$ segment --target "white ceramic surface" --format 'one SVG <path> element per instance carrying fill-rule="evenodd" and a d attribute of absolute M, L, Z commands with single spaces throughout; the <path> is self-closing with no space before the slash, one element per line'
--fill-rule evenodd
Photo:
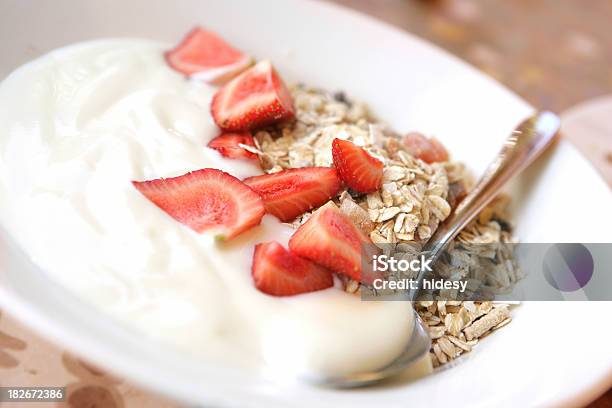
<path fill-rule="evenodd" d="M 510 129 L 532 109 L 511 93 L 465 64 L 416 38 L 355 13 L 322 3 L 284 0 L 248 1 L 147 0 L 90 2 L 60 0 L 52 2 L 6 0 L 0 3 L 0 45 L 4 55 L 0 65 L 0 78 L 16 67 L 52 48 L 87 39 L 132 36 L 175 41 L 192 26 L 198 23 L 217 31 L 237 47 L 273 60 L 285 78 L 331 89 L 341 89 L 371 104 L 376 114 L 401 131 L 418 130 L 438 135 L 456 158 L 466 161 L 476 172 L 482 171 Z M 44 272 L 35 269 L 4 233 L 0 239 L 0 306 L 51 339 L 86 356 L 95 363 L 120 374 L 137 383 L 187 402 L 219 406 L 418 406 L 577 406 L 594 398 L 612 383 L 612 355 L 605 352 L 612 330 L 607 323 L 612 307 L 610 303 L 525 303 L 515 311 L 515 321 L 497 335 L 489 337 L 471 355 L 452 368 L 412 384 L 399 382 L 380 387 L 346 391 L 328 390 L 290 381 L 277 382 L 191 358 L 167 349 L 114 322 L 81 303 L 46 278 Z M 612 242 L 611 193 L 591 167 L 569 144 L 561 143 L 513 186 L 518 236 L 525 242 Z"/>

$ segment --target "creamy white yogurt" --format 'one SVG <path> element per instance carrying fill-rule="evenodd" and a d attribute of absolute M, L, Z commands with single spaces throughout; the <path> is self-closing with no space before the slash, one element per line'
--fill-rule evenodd
<path fill-rule="evenodd" d="M 148 334 L 204 356 L 243 365 L 314 374 L 340 374 L 376 368 L 392 360 L 405 345 L 414 322 L 409 304 L 402 302 L 366 302 L 337 288 L 286 298 L 273 297 L 260 293 L 253 285 L 250 272 L 253 245 L 274 239 L 286 245 L 292 230 L 267 215 L 262 225 L 223 245 L 176 222 L 135 190 L 130 181 L 174 176 L 205 167 L 220 168 L 240 178 L 261 173 L 255 165 L 241 161 L 224 159 L 204 145 L 219 133 L 209 113 L 210 100 L 216 89 L 203 83 L 191 82 L 167 67 L 162 57 L 163 44 L 138 40 L 107 40 L 80 44 L 55 51 L 17 70 L 0 85 L 0 221 L 45 271 L 86 300 Z"/>

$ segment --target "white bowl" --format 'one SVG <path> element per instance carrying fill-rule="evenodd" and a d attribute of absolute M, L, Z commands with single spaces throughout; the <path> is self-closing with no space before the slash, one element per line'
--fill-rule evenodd
<path fill-rule="evenodd" d="M 60 0 L 48 2 L 10 0 L 0 3 L 1 78 L 19 65 L 55 47 L 94 38 L 136 36 L 176 42 L 192 25 L 199 24 L 218 32 L 235 45 L 260 57 L 271 58 L 288 81 L 298 81 L 334 90 L 342 90 L 371 104 L 376 113 L 399 131 L 417 130 L 436 135 L 447 145 L 453 156 L 468 163 L 477 172 L 481 172 L 516 123 L 533 111 L 530 106 L 492 80 L 453 57 L 412 36 L 358 14 L 323 3 L 285 0 L 204 2 L 195 0 L 156 1 L 146 0 L 87 2 Z M 45 336 L 88 359 L 143 386 L 185 402 L 219 406 L 408 406 L 573 406 L 587 403 L 612 384 L 612 353 L 608 352 L 612 329 L 608 323 L 612 305 L 607 302 L 527 302 L 516 309 L 513 324 L 482 342 L 476 350 L 454 367 L 419 381 L 355 390 L 323 389 L 300 383 L 275 383 L 257 376 L 179 354 L 113 322 L 50 281 L 43 272 L 33 266 L 5 233 L 0 237 L 0 306 Z M 609 212 L 612 207 L 611 192 L 591 167 L 569 144 L 563 142 L 513 185 L 518 236 L 525 242 L 611 242 L 612 221 Z"/>

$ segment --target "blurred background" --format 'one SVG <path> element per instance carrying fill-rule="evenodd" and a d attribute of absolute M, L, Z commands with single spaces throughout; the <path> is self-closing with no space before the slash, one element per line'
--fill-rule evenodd
<path fill-rule="evenodd" d="M 564 115 L 564 134 L 598 169 L 607 182 L 612 187 L 612 120 L 606 120 L 612 116 L 612 0 L 518 0 L 504 1 L 482 0 L 325 0 L 363 12 L 423 38 L 456 55 L 507 86 L 537 108 L 553 110 Z"/>

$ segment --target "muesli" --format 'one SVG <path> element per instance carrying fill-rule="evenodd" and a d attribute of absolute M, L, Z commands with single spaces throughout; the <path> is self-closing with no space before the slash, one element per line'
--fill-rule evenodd
<path fill-rule="evenodd" d="M 375 119 L 364 103 L 349 100 L 344 92 L 331 93 L 295 84 L 291 89 L 296 108 L 296 120 L 259 131 L 255 134 L 255 147 L 248 150 L 259 155 L 264 171 L 271 173 L 295 167 L 316 166 L 334 166 L 330 154 L 332 141 L 337 138 L 349 140 L 365 149 L 384 163 L 383 182 L 380 189 L 368 194 L 356 194 L 347 190 L 342 191 L 334 200 L 342 211 L 376 244 L 400 244 L 395 247 L 400 253 L 405 243 L 407 248 L 424 243 L 474 184 L 474 179 L 463 163 L 452 161 L 439 142 L 416 133 L 402 136 Z M 505 303 L 433 300 L 415 303 L 415 308 L 428 327 L 433 341 L 431 356 L 434 367 L 444 364 L 472 349 L 480 339 L 510 322 L 509 305 Z M 503 195 L 494 199 L 458 237 L 457 242 L 476 244 L 514 243 L 507 208 L 510 197 Z M 512 265 L 504 274 L 497 268 L 490 268 L 489 275 L 499 275 L 497 289 L 504 290 L 520 279 L 520 272 Z M 341 275 L 345 291 L 357 294 L 360 286 L 359 282 Z M 297 228 L 309 219 L 310 213 L 306 213 L 292 223 Z M 464 277 L 470 271 L 454 267 L 453 271 Z M 440 268 L 446 268 L 446 278 L 450 277 L 451 266 L 442 264 Z M 503 254 L 502 259 L 510 259 L 510 254 Z"/>

